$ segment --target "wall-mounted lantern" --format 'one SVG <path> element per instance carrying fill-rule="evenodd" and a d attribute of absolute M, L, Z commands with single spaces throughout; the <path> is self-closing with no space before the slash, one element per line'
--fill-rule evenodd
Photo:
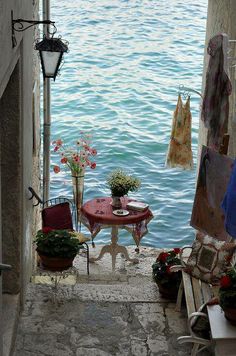
<path fill-rule="evenodd" d="M 44 39 L 35 45 L 35 49 L 39 51 L 44 78 L 52 78 L 55 80 L 61 63 L 64 52 L 68 52 L 68 45 L 61 40 L 60 38 L 56 38 L 52 37 L 50 38 L 44 37 Z"/>
<path fill-rule="evenodd" d="M 39 51 L 41 62 L 43 74 L 44 78 L 51 78 L 55 79 L 58 73 L 59 68 L 61 64 L 64 52 L 68 52 L 68 46 L 67 42 L 63 42 L 61 38 L 54 38 L 54 34 L 55 34 L 57 30 L 54 22 L 49 20 L 39 21 L 19 19 L 13 20 L 13 12 L 11 13 L 12 19 L 12 47 L 14 48 L 17 44 L 15 35 L 15 31 L 18 32 L 22 32 L 31 27 L 40 24 L 49 25 L 53 26 L 54 29 L 51 35 L 49 32 L 49 36 L 45 36 L 42 41 L 36 42 L 35 49 Z"/>

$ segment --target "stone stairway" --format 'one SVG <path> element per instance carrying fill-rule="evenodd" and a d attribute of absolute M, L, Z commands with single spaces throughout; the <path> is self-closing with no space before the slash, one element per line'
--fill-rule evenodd
<path fill-rule="evenodd" d="M 90 276 L 86 276 L 86 262 L 85 257 L 79 256 L 75 263 L 79 271 L 79 276 L 75 284 L 75 276 L 62 280 L 57 292 L 56 300 L 52 299 L 52 286 L 48 277 L 38 277 L 29 286 L 25 308 L 21 316 L 18 331 L 14 356 L 109 356 L 113 355 L 120 356 L 149 356 L 153 355 L 172 356 L 185 356 L 190 355 L 191 345 L 183 347 L 176 344 L 176 338 L 180 335 L 187 333 L 186 326 L 186 314 L 184 309 L 181 313 L 175 311 L 175 304 L 160 298 L 156 284 L 152 281 L 151 272 L 151 266 L 158 252 L 155 248 L 143 248 L 139 255 L 140 263 L 136 265 L 126 264 L 122 258 L 118 257 L 115 273 L 111 273 L 111 266 L 110 255 L 105 255 L 101 261 L 91 264 L 90 271 Z M 135 254 L 134 248 L 129 247 L 129 254 Z M 90 253 L 96 254 L 100 247 Z"/>

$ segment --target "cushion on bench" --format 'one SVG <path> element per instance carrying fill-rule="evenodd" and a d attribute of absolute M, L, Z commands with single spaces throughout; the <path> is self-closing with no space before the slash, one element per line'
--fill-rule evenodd
<path fill-rule="evenodd" d="M 204 281 L 208 283 L 214 284 L 218 284 L 220 278 L 226 269 L 229 264 L 236 246 L 236 244 L 218 240 L 214 238 L 204 234 L 198 233 L 194 242 L 193 241 L 192 250 L 185 267 L 185 271 L 195 277 Z"/>

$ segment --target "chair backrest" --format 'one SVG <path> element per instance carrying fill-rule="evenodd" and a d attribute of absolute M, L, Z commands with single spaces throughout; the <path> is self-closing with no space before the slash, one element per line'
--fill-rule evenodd
<path fill-rule="evenodd" d="M 45 227 L 45 226 L 60 230 L 61 229 L 73 229 L 76 224 L 76 214 L 75 208 L 73 203 L 70 199 L 62 197 L 58 197 L 50 199 L 43 204 L 42 215 L 42 226 Z"/>

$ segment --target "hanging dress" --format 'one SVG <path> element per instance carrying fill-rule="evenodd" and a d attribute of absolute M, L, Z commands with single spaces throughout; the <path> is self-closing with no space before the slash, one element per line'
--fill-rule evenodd
<path fill-rule="evenodd" d="M 185 106 L 183 103 L 180 95 L 179 94 L 176 108 L 173 115 L 171 138 L 168 149 L 166 161 L 166 166 L 172 167 L 179 167 L 185 169 L 193 169 L 193 159 L 191 145 L 191 125 L 192 119 L 190 109 L 190 97 L 188 97 Z"/>
<path fill-rule="evenodd" d="M 217 150 L 218 151 L 222 142 L 223 136 L 227 131 L 229 110 L 229 96 L 232 91 L 232 86 L 228 74 L 228 63 L 227 59 L 228 37 L 226 34 L 221 33 L 210 39 L 207 50 L 210 57 L 206 77 L 206 82 L 202 105 L 201 118 L 206 128 L 208 128 L 208 146 Z"/>

